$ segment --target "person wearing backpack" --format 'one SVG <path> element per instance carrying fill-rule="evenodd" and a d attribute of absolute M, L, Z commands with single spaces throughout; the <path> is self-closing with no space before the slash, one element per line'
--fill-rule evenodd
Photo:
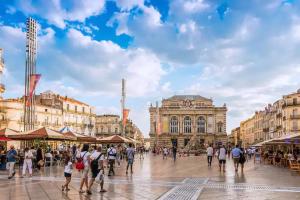
<path fill-rule="evenodd" d="M 91 158 L 91 171 L 92 175 L 90 180 L 89 182 L 89 186 L 87 192 L 87 194 L 91 195 L 92 194 L 91 189 L 95 180 L 99 173 L 103 173 L 104 168 L 104 164 L 103 163 L 105 159 L 105 156 L 103 152 L 102 154 L 102 145 L 98 146 L 97 150 L 92 153 Z M 105 192 L 107 191 L 103 189 L 104 181 L 104 179 L 102 175 L 102 179 L 100 182 L 101 189 L 100 192 Z"/>
<path fill-rule="evenodd" d="M 107 150 L 108 157 L 109 167 L 108 177 L 109 176 L 113 175 L 111 174 L 115 175 L 114 169 L 114 165 L 116 157 L 117 152 L 115 148 L 114 149 L 114 145 L 110 145 L 112 146 Z"/>
<path fill-rule="evenodd" d="M 80 188 L 79 193 L 84 193 L 84 191 L 82 190 L 84 183 L 88 192 L 88 175 L 90 167 L 90 153 L 88 152 L 89 148 L 89 144 L 84 144 L 82 149 L 80 153 L 75 157 L 77 157 L 76 170 L 77 168 L 80 172 L 81 170 L 81 177 Z"/>

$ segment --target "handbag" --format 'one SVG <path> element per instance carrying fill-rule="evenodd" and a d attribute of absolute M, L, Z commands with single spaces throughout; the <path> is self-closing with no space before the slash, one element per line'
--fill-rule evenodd
<path fill-rule="evenodd" d="M 100 171 L 97 175 L 95 179 L 96 184 L 97 183 L 101 183 L 103 181 L 104 177 L 104 170 L 100 170 Z"/>
<path fill-rule="evenodd" d="M 81 155 L 79 159 L 78 157 L 75 167 L 78 171 L 79 171 L 84 169 L 84 165 L 83 160 L 84 157 L 87 152 L 81 157 Z"/>
<path fill-rule="evenodd" d="M 37 164 L 41 167 L 44 166 L 45 162 L 44 164 L 44 160 L 40 160 Z"/>

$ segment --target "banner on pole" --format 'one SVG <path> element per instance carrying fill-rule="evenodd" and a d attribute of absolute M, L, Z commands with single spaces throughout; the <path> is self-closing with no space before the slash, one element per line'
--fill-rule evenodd
<path fill-rule="evenodd" d="M 32 96 L 35 90 L 37 84 L 41 77 L 41 74 L 32 74 L 31 76 L 30 74 L 29 87 L 29 96 L 27 98 L 26 102 L 26 106 L 29 106 L 30 105 L 30 101 L 32 98 Z"/>
<path fill-rule="evenodd" d="M 123 122 L 123 127 L 125 127 L 126 123 L 129 113 L 130 110 L 128 109 L 123 109 L 123 120 L 122 124 Z"/>

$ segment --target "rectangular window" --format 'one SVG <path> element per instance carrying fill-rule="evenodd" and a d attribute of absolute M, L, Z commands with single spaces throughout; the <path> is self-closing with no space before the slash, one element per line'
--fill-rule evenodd
<path fill-rule="evenodd" d="M 82 107 L 82 112 L 85 113 L 85 107 Z"/>
<path fill-rule="evenodd" d="M 67 104 L 67 111 L 69 111 L 69 104 Z"/>
<path fill-rule="evenodd" d="M 77 112 L 77 106 L 75 106 L 75 112 Z"/>

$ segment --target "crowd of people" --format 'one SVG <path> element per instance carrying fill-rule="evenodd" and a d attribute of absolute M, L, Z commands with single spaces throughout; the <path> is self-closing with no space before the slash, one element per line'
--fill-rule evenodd
<path fill-rule="evenodd" d="M 215 156 L 218 160 L 219 166 L 219 170 L 225 172 L 226 170 L 225 171 L 226 162 L 227 158 L 232 158 L 234 163 L 235 171 L 236 172 L 238 172 L 239 166 L 241 167 L 241 172 L 243 172 L 244 168 L 244 164 L 247 160 L 246 155 L 247 155 L 247 151 L 237 145 L 232 149 L 228 149 L 228 151 L 225 147 L 225 145 L 221 145 L 217 148 L 214 149 L 211 144 L 207 148 L 207 157 L 208 167 L 211 167 L 213 158 Z"/>
<path fill-rule="evenodd" d="M 20 165 L 22 165 L 22 178 L 26 177 L 27 171 L 30 178 L 33 173 L 33 169 L 40 170 L 48 164 L 51 166 L 54 162 L 60 160 L 59 164 L 64 166 L 64 176 L 66 180 L 64 184 L 61 187 L 62 191 L 70 191 L 69 185 L 72 179 L 72 174 L 75 169 L 79 171 L 81 176 L 79 191 L 79 193 L 86 193 L 91 196 L 92 187 L 95 181 L 100 184 L 100 192 L 107 192 L 104 188 L 104 180 L 105 168 L 108 168 L 107 176 L 114 176 L 115 174 L 114 168 L 116 163 L 120 165 L 121 160 L 127 160 L 126 173 L 127 175 L 130 169 L 130 174 L 133 174 L 133 167 L 136 151 L 140 154 L 140 159 L 144 159 L 145 148 L 143 147 L 134 148 L 131 143 L 127 146 L 121 145 L 107 145 L 105 150 L 102 145 L 96 146 L 91 146 L 88 144 L 83 144 L 82 148 L 76 145 L 63 147 L 53 151 L 49 146 L 45 151 L 40 147 L 25 148 L 24 150 L 16 150 L 12 144 L 8 151 L 0 150 L 1 156 L 5 155 L 6 168 L 8 171 L 8 179 L 12 179 L 16 175 L 15 167 L 16 161 Z M 48 159 L 49 163 L 46 163 Z"/>

